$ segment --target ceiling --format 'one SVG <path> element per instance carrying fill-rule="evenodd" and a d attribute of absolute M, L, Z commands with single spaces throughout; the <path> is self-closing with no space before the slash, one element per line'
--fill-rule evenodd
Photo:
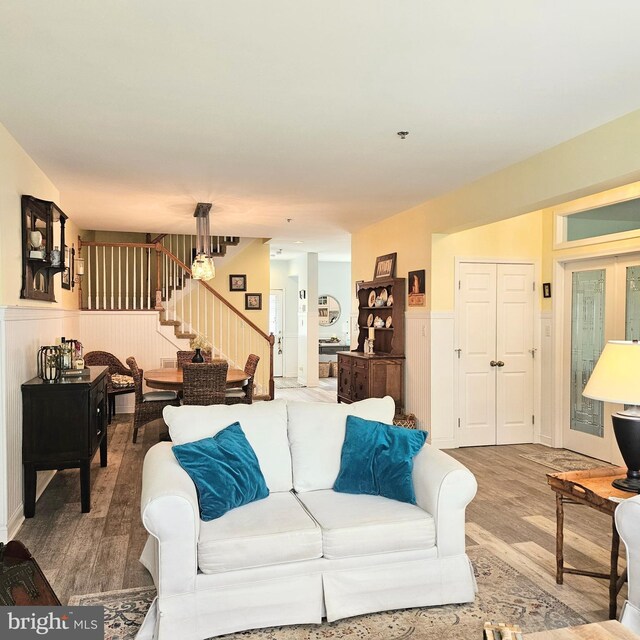
<path fill-rule="evenodd" d="M 523 159 L 640 107 L 639 1 L 619 0 L 613 5 L 602 0 L 447 0 L 270 0 L 114 0 L 3 0 L 0 4 L 0 121 L 58 186 L 64 210 L 83 228 L 161 232 L 193 232 L 193 208 L 197 201 L 211 201 L 213 233 L 273 238 L 273 246 L 289 251 L 313 250 L 338 256 L 348 252 L 350 232 Z M 398 130 L 409 130 L 407 140 L 398 139 Z"/>

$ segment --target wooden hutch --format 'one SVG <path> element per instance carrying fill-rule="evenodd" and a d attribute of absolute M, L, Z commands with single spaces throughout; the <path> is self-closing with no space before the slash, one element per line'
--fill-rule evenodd
<path fill-rule="evenodd" d="M 338 383 L 337 396 L 338 402 L 349 403 L 372 397 L 383 397 L 390 394 L 396 404 L 396 414 L 402 413 L 404 404 L 404 348 L 405 278 L 379 278 L 372 281 L 359 283 L 358 294 L 358 338 L 356 351 L 338 352 Z M 374 338 L 374 354 L 365 354 L 365 343 L 369 335 L 369 328 L 373 328 Z M 383 320 L 384 326 L 373 326 L 376 318 Z M 376 306 L 375 299 L 384 299 L 384 306 Z"/>

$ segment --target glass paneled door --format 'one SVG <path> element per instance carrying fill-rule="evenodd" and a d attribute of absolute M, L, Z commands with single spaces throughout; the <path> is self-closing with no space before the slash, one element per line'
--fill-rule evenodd
<path fill-rule="evenodd" d="M 565 291 L 565 352 L 564 363 L 565 397 L 563 443 L 565 447 L 596 458 L 617 463 L 621 460 L 612 431 L 610 415 L 620 407 L 583 397 L 582 392 L 606 342 L 615 339 L 640 339 L 640 256 L 629 257 L 592 260 L 569 264 L 566 268 Z"/>

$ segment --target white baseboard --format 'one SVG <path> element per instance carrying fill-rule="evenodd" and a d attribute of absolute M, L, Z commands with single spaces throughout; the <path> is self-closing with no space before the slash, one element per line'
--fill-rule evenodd
<path fill-rule="evenodd" d="M 25 521 L 24 512 L 24 506 L 22 501 L 10 517 L 5 531 L 0 530 L 0 538 L 6 533 L 5 540 L 13 540 L 17 535 L 20 528 Z M 36 492 L 36 503 L 56 474 L 55 470 L 38 472 Z"/>
<path fill-rule="evenodd" d="M 455 439 L 443 438 L 438 438 L 440 439 L 435 439 L 430 442 L 432 446 L 438 449 L 454 449 L 459 447 Z"/>

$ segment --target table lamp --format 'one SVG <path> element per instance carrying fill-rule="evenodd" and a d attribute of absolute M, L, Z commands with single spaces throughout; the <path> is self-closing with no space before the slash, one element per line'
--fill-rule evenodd
<path fill-rule="evenodd" d="M 608 341 L 583 391 L 584 396 L 601 401 L 626 405 L 630 405 L 622 411 L 612 414 L 613 428 L 620 451 L 628 468 L 627 477 L 613 481 L 613 486 L 624 491 L 640 493 L 640 344 L 636 341 Z"/>

